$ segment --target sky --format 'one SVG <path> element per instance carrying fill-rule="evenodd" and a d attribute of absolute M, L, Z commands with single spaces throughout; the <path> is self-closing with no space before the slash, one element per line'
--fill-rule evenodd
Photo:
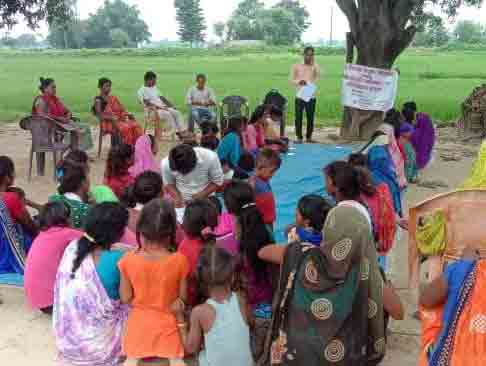
<path fill-rule="evenodd" d="M 333 40 L 343 40 L 348 29 L 347 20 L 333 0 L 300 0 L 301 4 L 305 5 L 310 13 L 311 26 L 303 36 L 303 42 L 314 42 L 322 39 L 329 40 L 331 31 L 330 20 L 333 12 Z M 165 39 L 177 40 L 177 24 L 175 18 L 174 0 L 124 0 L 129 4 L 138 6 L 142 17 L 148 25 L 154 41 Z M 207 33 L 209 39 L 215 39 L 212 25 L 219 21 L 226 22 L 241 0 L 201 0 L 201 5 L 204 11 L 208 28 Z M 462 8 L 459 13 L 458 20 L 464 19 L 478 21 L 486 24 L 486 5 L 480 9 L 474 8 Z M 89 14 L 94 12 L 103 4 L 104 0 L 78 0 L 78 11 L 81 19 L 87 18 Z M 19 24 L 12 30 L 11 35 L 16 36 L 23 33 L 33 33 L 23 24 Z M 48 27 L 44 24 L 34 32 L 45 37 Z M 263 2 L 268 6 L 274 5 L 279 0 L 264 0 Z"/>

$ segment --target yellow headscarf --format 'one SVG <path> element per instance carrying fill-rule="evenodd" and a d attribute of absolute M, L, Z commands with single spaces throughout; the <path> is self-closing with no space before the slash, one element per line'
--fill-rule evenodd
<path fill-rule="evenodd" d="M 460 188 L 463 189 L 486 189 L 486 139 L 482 144 L 479 151 L 478 156 L 474 164 L 470 175 L 462 185 Z"/>

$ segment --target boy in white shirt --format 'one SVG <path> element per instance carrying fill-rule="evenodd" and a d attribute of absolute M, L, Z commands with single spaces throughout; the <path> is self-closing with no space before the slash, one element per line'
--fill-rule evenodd
<path fill-rule="evenodd" d="M 156 86 L 157 76 L 154 72 L 148 71 L 144 77 L 144 85 L 139 89 L 138 94 L 139 101 L 146 107 L 155 108 L 159 116 L 160 120 L 167 120 L 177 132 L 182 132 L 184 128 L 183 116 L 174 106 L 172 103 L 162 96 L 159 90 Z"/>

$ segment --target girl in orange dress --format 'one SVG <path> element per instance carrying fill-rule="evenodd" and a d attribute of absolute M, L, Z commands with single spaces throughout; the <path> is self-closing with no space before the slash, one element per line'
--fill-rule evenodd
<path fill-rule="evenodd" d="M 137 362 L 155 358 L 168 359 L 171 366 L 183 366 L 184 348 L 177 328 L 184 325 L 178 324 L 175 315 L 171 311 L 173 304 L 184 304 L 185 300 L 189 265 L 186 257 L 178 253 L 173 254 L 169 252 L 169 246 L 174 245 L 177 227 L 175 210 L 170 202 L 163 200 L 154 200 L 143 207 L 137 227 L 137 235 L 139 242 L 139 248 L 136 252 L 128 253 L 119 263 L 119 268 L 121 273 L 120 296 L 123 303 L 131 304 L 132 308 L 126 327 L 126 332 L 123 344 L 124 351 L 128 358 L 127 365 L 136 366 Z"/>
<path fill-rule="evenodd" d="M 102 119 L 102 132 L 105 134 L 113 134 L 117 133 L 125 144 L 134 145 L 139 137 L 143 134 L 143 130 L 134 117 L 133 114 L 127 112 L 124 107 L 116 96 L 111 95 L 112 81 L 106 78 L 100 78 L 98 84 L 100 91 L 100 95 L 95 98 L 93 113 Z"/>

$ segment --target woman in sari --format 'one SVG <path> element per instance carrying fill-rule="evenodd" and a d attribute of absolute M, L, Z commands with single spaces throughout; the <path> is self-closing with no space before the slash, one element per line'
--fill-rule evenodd
<path fill-rule="evenodd" d="M 396 137 L 396 130 L 401 121 L 401 114 L 394 109 L 392 109 L 387 112 L 385 117 L 384 122 L 377 130 L 384 133 L 388 137 L 388 141 L 387 148 L 391 157 L 398 180 L 400 190 L 404 189 L 407 185 L 407 180 L 405 170 L 405 163 L 403 155 L 399 147 Z"/>
<path fill-rule="evenodd" d="M 360 152 L 367 155 L 367 167 L 371 174 L 373 182 L 376 185 L 383 183 L 387 185 L 392 196 L 395 212 L 402 218 L 402 211 L 401 192 L 393 162 L 388 148 L 389 142 L 389 137 L 382 132 L 378 131 L 373 136 L 370 141 Z"/>
<path fill-rule="evenodd" d="M 372 183 L 371 175 L 367 167 L 366 158 L 363 154 L 350 154 L 349 162 L 357 171 L 359 176 L 361 195 L 361 201 L 365 204 L 369 211 L 372 219 L 375 239 L 379 256 L 379 262 L 382 269 L 387 273 L 387 253 L 391 250 L 394 243 L 397 229 L 396 218 L 396 214 L 393 203 L 393 200 L 388 187 L 384 182 L 376 185 Z"/>
<path fill-rule="evenodd" d="M 45 116 L 66 125 L 70 125 L 78 131 L 79 144 L 78 148 L 81 150 L 86 151 L 90 150 L 93 146 L 93 142 L 90 127 L 89 125 L 74 120 L 71 112 L 63 103 L 61 99 L 57 97 L 57 89 L 54 79 L 50 78 L 40 78 L 40 87 L 41 95 L 35 98 L 32 110 L 33 115 Z"/>
<path fill-rule="evenodd" d="M 272 324 L 264 354 L 258 365 L 313 365 L 378 365 L 384 357 L 386 348 L 385 319 L 385 308 L 393 317 L 403 318 L 403 310 L 400 301 L 389 286 L 384 284 L 378 265 L 374 243 L 367 218 L 355 207 L 347 205 L 340 205 L 331 210 L 327 218 L 324 230 L 324 241 L 320 247 L 304 243 L 297 243 L 286 246 L 268 246 L 259 251 L 259 255 L 262 259 L 275 263 L 281 263 L 280 285 L 274 297 Z"/>
<path fill-rule="evenodd" d="M 118 204 L 106 203 L 94 207 L 86 223 L 86 234 L 80 239 L 72 242 L 66 249 L 58 270 L 54 294 L 53 325 L 58 355 L 58 365 L 83 366 L 89 365 L 110 366 L 118 366 L 122 364 L 122 339 L 124 327 L 128 314 L 128 308 L 120 304 L 119 295 L 120 275 L 117 265 L 124 252 L 112 248 L 121 238 L 128 222 L 128 212 Z"/>
<path fill-rule="evenodd" d="M 133 178 L 137 178 L 141 174 L 148 171 L 156 172 L 160 174 L 160 168 L 156 162 L 155 158 L 158 152 L 158 148 L 157 143 L 154 136 L 150 135 L 143 135 L 139 137 L 135 145 L 134 163 L 129 169 L 130 174 Z"/>
<path fill-rule="evenodd" d="M 134 146 L 137 140 L 144 132 L 132 114 L 127 112 L 124 107 L 116 96 L 111 95 L 112 81 L 106 78 L 100 78 L 98 84 L 100 91 L 100 95 L 95 98 L 93 109 L 93 113 L 102 119 L 102 132 L 105 134 L 118 134 L 121 138 L 123 143 Z"/>
<path fill-rule="evenodd" d="M 28 211 L 24 192 L 20 189 L 13 186 L 15 179 L 15 167 L 13 162 L 8 156 L 0 156 L 0 274 L 11 273 L 16 273 L 23 274 L 24 270 L 26 254 L 30 247 L 34 238 L 38 232 L 38 227 L 33 221 Z M 40 207 L 31 203 L 31 206 L 35 206 Z"/>
<path fill-rule="evenodd" d="M 486 349 L 486 299 L 483 295 L 486 291 L 486 260 L 480 259 L 478 253 L 473 248 L 466 248 L 462 259 L 449 265 L 441 276 L 430 283 L 422 289 L 419 301 L 421 309 L 420 316 L 422 323 L 422 348 L 419 362 L 419 366 L 454 365 L 472 366 L 484 364 Z"/>
<path fill-rule="evenodd" d="M 433 149 L 435 144 L 435 131 L 434 126 L 431 119 L 427 114 L 423 113 L 418 113 L 416 116 L 415 130 L 412 136 L 411 142 L 415 150 L 416 154 L 417 168 L 422 171 L 429 163 L 431 161 Z"/>

